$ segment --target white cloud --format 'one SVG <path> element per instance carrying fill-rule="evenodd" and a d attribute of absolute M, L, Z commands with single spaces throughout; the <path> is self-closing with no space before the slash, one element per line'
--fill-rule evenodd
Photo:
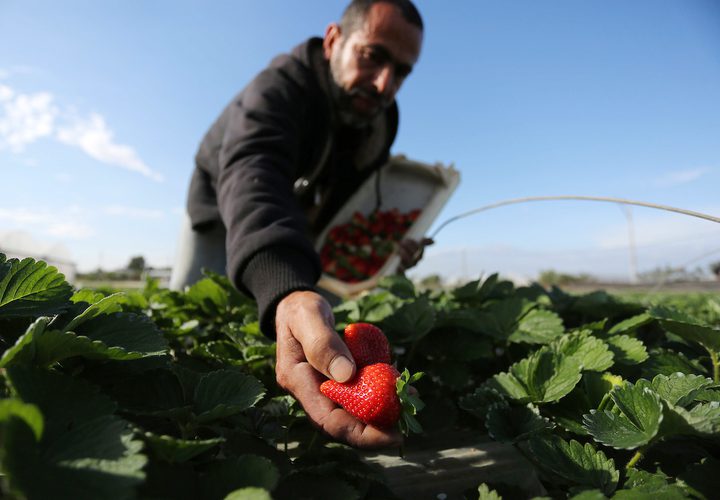
<path fill-rule="evenodd" d="M 125 217 L 136 219 L 162 219 L 165 215 L 162 210 L 155 210 L 115 205 L 113 206 L 104 207 L 103 212 L 107 215 Z"/>
<path fill-rule="evenodd" d="M 57 210 L 53 210 L 45 208 L 30 209 L 22 207 L 16 208 L 0 208 L 0 221 L 5 226 L 25 229 L 34 228 L 34 232 L 70 239 L 87 239 L 96 234 L 90 225 L 82 221 L 74 207 Z"/>
<path fill-rule="evenodd" d="M 39 211 L 22 208 L 14 208 L 10 209 L 6 208 L 0 208 L 0 220 L 14 225 L 40 224 L 47 223 L 52 219 L 52 215 L 45 211 Z"/>
<path fill-rule="evenodd" d="M 4 85 L 0 85 L 0 101 L 9 101 L 14 95 L 14 91 L 9 87 Z"/>
<path fill-rule="evenodd" d="M 8 85 L 0 84 L 0 150 L 7 149 L 14 153 L 21 153 L 28 145 L 48 136 L 68 145 L 80 148 L 84 153 L 103 163 L 136 172 L 160 183 L 164 177 L 148 166 L 131 146 L 115 143 L 113 136 L 113 132 L 108 126 L 103 116 L 95 112 L 84 118 L 71 117 L 74 113 L 59 110 L 54 101 L 54 96 L 47 92 L 28 94 L 18 93 Z M 0 80 L 9 72 L 0 70 Z M 57 125 L 63 122 L 70 124 L 64 125 Z"/>
<path fill-rule="evenodd" d="M 139 157 L 132 147 L 115 143 L 113 139 L 113 133 L 107 126 L 103 117 L 96 113 L 92 113 L 88 119 L 76 121 L 72 126 L 60 128 L 57 132 L 57 137 L 61 142 L 78 147 L 90 156 L 102 162 L 130 170 L 141 174 L 156 181 L 162 181 L 163 177 L 148 167 Z"/>
<path fill-rule="evenodd" d="M 688 169 L 669 172 L 655 180 L 656 184 L 662 187 L 669 187 L 689 183 L 697 180 L 714 170 L 705 166 L 700 168 Z"/>
<path fill-rule="evenodd" d="M 439 249 L 428 248 L 426 255 L 408 274 L 413 278 L 419 279 L 434 274 L 442 276 L 447 282 L 464 282 L 497 272 L 503 277 L 522 283 L 536 279 L 543 270 L 551 270 L 572 274 L 588 274 L 601 280 L 614 281 L 632 281 L 633 264 L 639 273 L 669 266 L 707 269 L 708 262 L 717 261 L 720 250 L 720 233 L 701 240 L 679 240 L 675 243 L 641 247 L 632 256 L 629 247 L 605 248 L 592 247 L 579 249 L 550 251 L 506 246 L 483 246 L 459 248 L 446 247 Z"/>
<path fill-rule="evenodd" d="M 13 90 L 6 86 L 0 86 L 0 149 L 9 149 L 16 153 L 21 152 L 29 144 L 43 137 L 50 136 L 53 131 L 55 121 L 59 112 L 53 103 L 53 96 L 46 92 L 31 94 L 15 94 Z"/>
<path fill-rule="evenodd" d="M 720 236 L 719 225 L 713 222 L 689 216 L 672 214 L 662 215 L 644 215 L 638 216 L 638 210 L 633 210 L 632 227 L 634 239 L 636 246 L 648 246 L 682 244 L 711 237 Z M 599 247 L 607 249 L 628 247 L 630 239 L 630 228 L 627 223 L 610 225 L 597 229 L 594 239 Z M 717 216 L 720 210 L 712 208 L 701 210 L 705 214 Z"/>
<path fill-rule="evenodd" d="M 87 239 L 93 236 L 94 232 L 92 228 L 86 224 L 79 222 L 69 222 L 65 221 L 63 222 L 55 222 L 47 226 L 45 233 L 53 236 L 71 239 Z"/>
<path fill-rule="evenodd" d="M 0 68 L 0 80 L 4 80 L 9 78 L 13 75 L 31 74 L 40 72 L 39 70 L 33 67 L 29 66 L 14 66 L 9 68 Z"/>
<path fill-rule="evenodd" d="M 73 180 L 73 176 L 72 176 L 68 173 L 60 172 L 62 173 L 57 173 L 53 176 L 55 180 L 57 183 L 66 184 L 70 184 Z"/>

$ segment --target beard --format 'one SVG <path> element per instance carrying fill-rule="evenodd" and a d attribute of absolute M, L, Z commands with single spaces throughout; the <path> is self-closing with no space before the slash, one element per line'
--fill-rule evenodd
<path fill-rule="evenodd" d="M 343 125 L 359 128 L 367 127 L 377 117 L 389 107 L 393 104 L 393 100 L 383 96 L 377 92 L 372 88 L 356 87 L 348 90 L 342 87 L 341 83 L 340 65 L 337 57 L 332 57 L 330 61 L 330 74 L 331 72 L 330 84 L 333 100 L 336 106 L 338 118 Z M 358 110 L 354 103 L 356 98 L 361 98 L 374 104 L 372 110 L 364 111 Z"/>

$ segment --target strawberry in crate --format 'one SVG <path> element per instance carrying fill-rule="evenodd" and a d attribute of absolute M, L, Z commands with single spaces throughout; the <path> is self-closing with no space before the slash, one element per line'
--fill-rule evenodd
<path fill-rule="evenodd" d="M 323 272 L 343 281 L 352 283 L 362 281 L 376 274 L 395 250 L 395 244 L 399 243 L 420 214 L 419 208 L 406 213 L 395 208 L 385 211 L 374 211 L 366 217 L 361 212 L 355 212 L 348 223 L 335 226 L 330 229 L 320 253 Z"/>

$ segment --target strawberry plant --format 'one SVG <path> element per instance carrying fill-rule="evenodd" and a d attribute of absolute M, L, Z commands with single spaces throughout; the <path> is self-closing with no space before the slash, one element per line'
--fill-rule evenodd
<path fill-rule="evenodd" d="M 385 211 L 376 210 L 366 216 L 356 211 L 349 222 L 330 228 L 320 253 L 321 262 L 324 273 L 350 283 L 362 281 L 376 274 L 395 250 L 395 244 L 399 242 L 421 213 L 419 208 L 403 214 L 396 208 Z"/>
<path fill-rule="evenodd" d="M 235 291 L 226 278 L 212 274 L 183 292 L 168 291 L 151 281 L 139 292 L 76 290 L 55 269 L 33 259 L 8 259 L 0 254 L 0 493 L 6 498 L 396 498 L 385 483 L 382 471 L 368 464 L 352 449 L 333 443 L 310 426 L 297 402 L 278 388 L 274 378 L 275 344 L 260 333 L 255 302 Z M 449 290 L 424 290 L 402 277 L 383 278 L 376 290 L 334 308 L 336 324 L 363 370 L 391 362 L 408 370 L 392 373 L 383 384 L 407 392 L 410 381 L 422 395 L 425 408 L 416 415 L 423 431 L 407 438 L 406 447 L 449 429 L 467 429 L 516 448 L 535 468 L 548 498 L 715 498 L 720 469 L 720 319 L 717 296 L 618 297 L 602 291 L 576 295 L 535 285 L 518 287 L 493 275 Z M 465 492 L 465 498 L 527 498 L 510 485 L 488 482 Z M 409 372 L 425 372 L 423 379 L 412 379 Z"/>

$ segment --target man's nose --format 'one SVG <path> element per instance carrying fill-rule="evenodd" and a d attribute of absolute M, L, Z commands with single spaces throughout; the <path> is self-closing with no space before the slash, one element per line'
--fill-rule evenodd
<path fill-rule="evenodd" d="M 393 97 L 396 90 L 396 80 L 393 66 L 390 64 L 384 64 L 378 71 L 375 77 L 374 84 L 377 91 L 380 95 L 390 98 Z"/>

